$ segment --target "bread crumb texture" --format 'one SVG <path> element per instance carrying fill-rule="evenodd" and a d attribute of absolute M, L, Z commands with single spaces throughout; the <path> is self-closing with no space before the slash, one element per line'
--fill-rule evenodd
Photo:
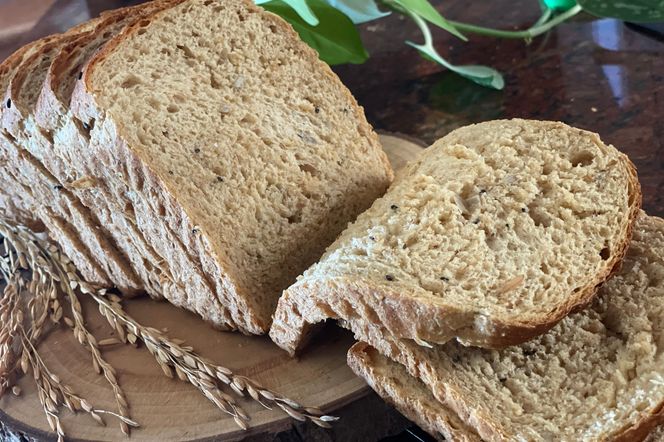
<path fill-rule="evenodd" d="M 266 332 L 281 291 L 322 254 L 344 227 L 386 190 L 393 174 L 375 135 L 349 91 L 281 19 L 245 2 L 188 0 L 139 21 L 105 47 L 93 61 L 82 79 L 98 111 L 90 122 L 92 145 L 116 148 L 115 156 L 100 155 L 110 171 L 102 179 L 114 187 L 126 185 L 127 203 L 146 232 L 153 224 L 157 242 L 178 244 L 179 249 L 162 256 L 166 260 L 193 263 L 174 267 L 174 284 L 186 284 L 196 271 L 213 287 L 223 307 L 213 321 L 255 333 Z M 165 295 L 172 302 L 192 309 L 210 319 L 212 312 L 221 309 L 206 296 L 190 296 L 176 291 Z"/>

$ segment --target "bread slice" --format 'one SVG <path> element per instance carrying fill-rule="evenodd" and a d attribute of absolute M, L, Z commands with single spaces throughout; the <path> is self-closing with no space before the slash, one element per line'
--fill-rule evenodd
<path fill-rule="evenodd" d="M 403 366 L 392 361 L 364 342 L 358 342 L 352 346 L 348 353 L 348 364 L 357 375 L 363 378 L 376 393 L 393 406 L 402 414 L 439 440 L 458 441 L 480 441 L 479 437 L 472 429 L 462 422 L 454 412 L 448 409 L 436 399 L 423 383 L 409 374 Z"/>
<path fill-rule="evenodd" d="M 634 167 L 627 157 L 601 141 L 597 135 L 559 123 L 515 119 L 486 122 L 457 129 L 428 148 L 419 159 L 402 169 L 388 192 L 354 222 L 326 252 L 281 298 L 271 332 L 274 341 L 292 354 L 303 343 L 309 326 L 329 318 L 376 325 L 397 336 L 425 343 L 444 343 L 455 338 L 466 345 L 494 348 L 520 343 L 546 331 L 572 311 L 586 304 L 622 260 L 642 197 Z"/>
<path fill-rule="evenodd" d="M 629 441 L 642 440 L 656 425 L 664 423 L 664 264 L 664 219 L 641 214 L 636 225 L 633 240 L 621 271 L 603 286 L 598 297 L 589 308 L 569 316 L 547 333 L 528 343 L 498 351 L 464 347 L 455 342 L 429 349 L 419 346 L 408 340 L 392 337 L 372 325 L 355 331 L 359 339 L 368 342 L 383 354 L 405 366 L 411 375 L 420 378 L 437 399 L 486 440 L 612 440 Z"/>
<path fill-rule="evenodd" d="M 392 177 L 391 168 L 359 106 L 336 77 L 281 19 L 246 2 L 189 0 L 142 20 L 108 43 L 88 64 L 72 96 L 72 111 L 84 127 L 90 127 L 90 150 L 97 160 L 96 181 L 122 195 L 142 234 L 164 258 L 171 269 L 192 260 L 191 270 L 201 271 L 214 286 L 213 295 L 187 296 L 181 286 L 167 296 L 172 303 L 189 308 L 209 320 L 252 333 L 263 333 L 268 329 L 279 294 L 311 263 L 351 220 L 384 192 Z M 162 250 L 170 244 L 176 244 L 180 250 Z"/>

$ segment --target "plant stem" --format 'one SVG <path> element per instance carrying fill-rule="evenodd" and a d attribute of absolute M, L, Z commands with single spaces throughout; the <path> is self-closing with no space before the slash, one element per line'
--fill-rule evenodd
<path fill-rule="evenodd" d="M 581 5 L 577 5 L 548 21 L 544 17 L 551 14 L 550 10 L 545 11 L 538 21 L 531 27 L 525 30 L 519 31 L 514 31 L 500 30 L 449 20 L 447 21 L 460 31 L 482 35 L 504 38 L 523 39 L 531 39 L 548 31 L 552 28 L 577 14 L 582 10 Z"/>
<path fill-rule="evenodd" d="M 531 26 L 531 28 L 540 26 L 547 22 L 551 17 L 552 13 L 551 9 L 545 7 L 542 12 L 542 14 L 538 20 Z"/>

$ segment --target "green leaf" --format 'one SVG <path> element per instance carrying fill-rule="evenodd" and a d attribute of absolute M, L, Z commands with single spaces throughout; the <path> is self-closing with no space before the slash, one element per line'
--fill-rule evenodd
<path fill-rule="evenodd" d="M 321 59 L 330 65 L 346 63 L 363 63 L 368 58 L 368 54 L 362 44 L 358 31 L 348 17 L 322 0 L 308 0 L 313 12 L 320 20 L 318 26 L 313 26 L 304 21 L 284 0 L 273 0 L 261 5 L 265 9 L 279 16 L 289 23 L 299 35 L 301 39 L 318 52 Z"/>
<path fill-rule="evenodd" d="M 634 22 L 653 22 L 664 21 L 664 0 L 579 0 L 578 2 L 585 11 L 596 16 L 614 18 Z"/>
<path fill-rule="evenodd" d="M 463 77 L 483 86 L 499 90 L 504 89 L 504 80 L 501 74 L 496 70 L 486 66 L 476 65 L 453 65 L 442 57 L 438 53 L 431 45 L 418 45 L 409 41 L 405 43 L 416 49 L 426 58 L 434 61 Z"/>
<path fill-rule="evenodd" d="M 342 12 L 346 15 L 356 24 L 360 24 L 390 15 L 390 12 L 384 12 L 379 10 L 375 0 L 326 0 L 329 4 Z"/>
<path fill-rule="evenodd" d="M 308 4 L 306 0 L 281 0 L 286 4 L 292 8 L 306 23 L 312 26 L 315 26 L 319 24 L 319 20 L 314 13 Z M 255 0 L 255 4 L 259 5 L 263 5 L 271 0 Z"/>
<path fill-rule="evenodd" d="M 430 4 L 428 0 L 390 0 L 390 1 L 415 14 L 425 19 L 431 23 L 449 32 L 464 41 L 468 40 L 455 26 L 450 23 Z"/>
<path fill-rule="evenodd" d="M 559 11 L 565 11 L 570 9 L 576 5 L 576 0 L 542 0 L 545 6 L 552 10 Z"/>

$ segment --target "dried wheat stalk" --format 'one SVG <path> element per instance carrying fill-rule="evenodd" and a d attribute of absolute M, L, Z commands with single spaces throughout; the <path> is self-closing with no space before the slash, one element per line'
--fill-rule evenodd
<path fill-rule="evenodd" d="M 128 417 L 126 397 L 117 382 L 115 370 L 101 357 L 99 346 L 122 342 L 134 345 L 141 341 L 155 358 L 165 374 L 190 383 L 221 410 L 230 415 L 241 428 L 246 429 L 250 418 L 230 394 L 221 389 L 226 388 L 240 396 L 247 395 L 265 407 L 276 406 L 293 418 L 302 421 L 308 420 L 327 429 L 337 417 L 326 415 L 316 408 L 306 407 L 264 387 L 249 378 L 241 376 L 198 355 L 182 341 L 168 337 L 159 330 L 141 325 L 125 312 L 117 296 L 81 280 L 73 264 L 53 245 L 24 228 L 13 228 L 0 219 L 0 235 L 4 236 L 4 249 L 14 251 L 3 257 L 0 271 L 7 284 L 0 302 L 0 394 L 11 385 L 8 376 L 19 364 L 26 374 L 31 367 L 38 386 L 41 401 L 52 429 L 61 437 L 63 433 L 57 414 L 58 406 L 65 406 L 73 411 L 84 410 L 98 422 L 104 423 L 99 414 L 111 414 L 119 419 L 124 432 L 128 435 L 129 427 L 139 425 Z M 60 385 L 59 379 L 50 373 L 38 354 L 33 344 L 41 334 L 47 318 L 57 323 L 64 316 L 59 295 L 63 293 L 71 306 L 72 318 L 65 317 L 64 322 L 71 327 L 79 342 L 91 352 L 93 365 L 96 371 L 104 375 L 113 389 L 118 407 L 118 413 L 93 408 L 83 399 L 75 395 L 67 385 Z M 119 339 L 106 339 L 98 343 L 92 334 L 87 331 L 78 297 L 78 293 L 91 296 L 97 303 L 101 313 L 117 333 Z M 25 289 L 29 292 L 30 326 L 28 332 L 22 332 L 23 314 L 18 300 Z M 31 270 L 33 278 L 25 285 L 20 268 Z M 18 337 L 23 339 L 16 354 L 20 360 L 11 358 Z"/>
<path fill-rule="evenodd" d="M 81 290 L 91 296 L 98 303 L 100 312 L 117 332 L 120 339 L 133 344 L 140 339 L 154 356 L 167 377 L 177 377 L 192 384 L 221 410 L 231 415 L 241 428 L 246 429 L 249 418 L 243 410 L 230 395 L 219 388 L 225 386 L 238 395 L 243 396 L 247 395 L 265 407 L 276 406 L 298 421 L 309 420 L 319 426 L 329 428 L 331 422 L 338 420 L 337 417 L 325 415 L 318 409 L 304 406 L 264 387 L 255 381 L 243 376 L 235 374 L 230 370 L 196 354 L 190 346 L 183 345 L 182 341 L 169 338 L 159 330 L 141 325 L 127 314 L 123 309 L 119 298 L 113 295 L 107 295 L 104 290 L 96 291 L 88 284 L 82 283 Z"/>
<path fill-rule="evenodd" d="M 4 283 L 0 304 L 0 396 L 11 387 L 13 394 L 20 395 L 20 387 L 13 385 L 13 376 L 19 370 L 26 374 L 32 372 L 38 395 L 50 427 L 58 436 L 59 441 L 64 439 L 64 431 L 58 416 L 59 411 L 63 406 L 74 412 L 83 410 L 100 424 L 104 424 L 101 414 L 109 414 L 119 419 L 123 430 L 128 434 L 129 427 L 139 425 L 129 418 L 124 394 L 117 383 L 112 367 L 102 359 L 94 338 L 86 329 L 76 294 L 70 289 L 65 277 L 57 263 L 64 259 L 57 248 L 28 230 L 20 227 L 15 228 L 0 219 L 0 233 L 3 237 L 0 265 L 0 275 Z M 36 345 L 44 330 L 49 318 L 52 323 L 59 323 L 64 313 L 60 300 L 62 293 L 66 293 L 72 306 L 74 320 L 65 319 L 73 328 L 82 344 L 86 344 L 93 355 L 93 363 L 100 368 L 113 388 L 119 405 L 119 413 L 94 408 L 49 370 L 36 349 Z"/>

